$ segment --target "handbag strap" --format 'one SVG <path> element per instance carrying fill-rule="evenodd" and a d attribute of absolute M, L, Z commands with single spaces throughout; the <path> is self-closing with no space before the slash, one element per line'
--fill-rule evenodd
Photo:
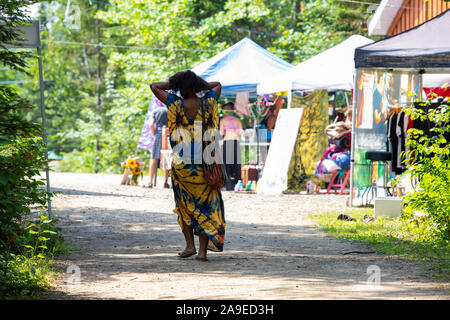
<path fill-rule="evenodd" d="M 204 104 L 203 97 L 201 97 L 200 100 L 201 107 L 202 125 L 202 135 L 201 140 L 202 138 L 202 155 L 203 155 L 205 148 L 204 140 L 205 128 L 206 124 L 205 119 Z M 203 160 L 202 161 L 203 163 Z"/>

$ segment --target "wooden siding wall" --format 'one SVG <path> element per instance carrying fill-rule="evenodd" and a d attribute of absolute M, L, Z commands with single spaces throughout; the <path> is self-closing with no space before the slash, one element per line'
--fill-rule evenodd
<path fill-rule="evenodd" d="M 446 2 L 442 0 L 405 0 L 402 5 L 394 19 L 387 33 L 388 36 L 392 36 L 407 30 L 423 23 L 428 20 L 429 20 L 450 8 L 450 2 Z"/>

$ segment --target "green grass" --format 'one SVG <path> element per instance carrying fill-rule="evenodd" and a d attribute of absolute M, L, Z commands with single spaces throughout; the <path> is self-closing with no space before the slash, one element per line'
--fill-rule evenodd
<path fill-rule="evenodd" d="M 23 255 L 11 255 L 5 259 L 1 259 L 0 262 L 3 268 L 7 270 L 2 275 L 0 282 L 0 299 L 12 300 L 23 299 L 39 299 L 41 292 L 49 288 L 55 275 L 55 271 L 52 267 L 52 260 L 47 258 L 42 259 L 34 257 L 27 257 Z"/>
<path fill-rule="evenodd" d="M 50 220 L 48 217 L 41 215 L 39 219 L 30 222 L 22 234 L 18 234 L 15 243 L 8 246 L 0 246 L 0 300 L 35 299 L 40 299 L 40 294 L 51 286 L 52 282 L 59 271 L 55 267 L 53 263 L 53 258 L 58 255 L 66 254 L 76 248 L 71 248 L 61 235 L 61 229 L 55 226 L 56 219 Z"/>
<path fill-rule="evenodd" d="M 21 300 L 40 299 L 40 294 L 51 286 L 57 274 L 62 272 L 54 266 L 53 257 L 57 255 L 63 255 L 79 249 L 69 247 L 66 242 L 61 242 L 56 245 L 51 254 L 47 253 L 45 257 L 41 258 L 34 256 L 29 256 L 21 254 L 4 253 L 0 254 L 0 300 Z"/>
<path fill-rule="evenodd" d="M 320 230 L 324 231 L 332 236 L 342 240 L 357 241 L 368 244 L 378 253 L 392 255 L 405 259 L 425 261 L 429 265 L 430 275 L 450 282 L 450 243 L 447 241 L 433 241 L 423 236 L 424 230 L 421 225 L 401 218 L 395 218 L 377 217 L 376 221 L 366 223 L 362 220 L 365 214 L 373 216 L 373 209 L 361 208 L 356 208 L 352 209 L 348 209 L 342 212 L 356 218 L 356 221 L 337 220 L 339 213 L 333 212 L 328 212 L 309 215 L 317 224 Z"/>

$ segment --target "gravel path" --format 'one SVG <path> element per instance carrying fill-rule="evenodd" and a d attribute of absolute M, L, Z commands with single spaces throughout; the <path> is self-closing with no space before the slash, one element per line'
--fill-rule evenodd
<path fill-rule="evenodd" d="M 162 188 L 162 182 L 154 189 L 119 185 L 121 175 L 51 173 L 50 179 L 53 190 L 63 192 L 53 199 L 52 206 L 66 239 L 75 250 L 55 260 L 62 272 L 55 281 L 55 287 L 43 295 L 44 299 L 413 299 L 450 299 L 448 284 L 424 278 L 424 266 L 416 262 L 400 260 L 387 255 L 367 254 L 342 254 L 351 251 L 369 251 L 368 247 L 362 244 L 336 240 L 317 230 L 308 218 L 308 214 L 324 210 L 337 212 L 345 208 L 346 196 L 328 195 L 288 195 L 263 197 L 258 195 L 223 192 L 227 225 L 225 249 L 223 253 L 209 253 L 209 262 L 178 258 L 176 253 L 183 248 L 184 240 L 173 211 L 174 205 L 172 190 Z M 69 266 L 74 273 L 66 273 Z"/>

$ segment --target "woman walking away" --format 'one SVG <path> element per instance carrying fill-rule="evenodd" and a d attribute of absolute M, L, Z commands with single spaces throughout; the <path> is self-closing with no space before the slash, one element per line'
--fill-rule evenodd
<path fill-rule="evenodd" d="M 207 249 L 218 252 L 223 252 L 225 229 L 224 206 L 220 190 L 209 185 L 204 178 L 201 136 L 202 130 L 195 129 L 195 124 L 201 124 L 203 119 L 208 129 L 218 129 L 218 107 L 217 102 L 221 92 L 221 84 L 217 82 L 208 83 L 190 70 L 185 70 L 177 73 L 170 77 L 168 82 L 157 82 L 150 85 L 152 91 L 158 99 L 168 106 L 168 124 L 171 144 L 173 149 L 172 174 L 172 186 L 174 193 L 176 207 L 174 211 L 178 216 L 178 221 L 186 241 L 186 248 L 178 254 L 182 258 L 187 258 L 197 253 L 194 241 L 194 234 L 199 236 L 199 250 L 196 260 L 207 261 Z M 173 94 L 169 90 L 173 92 L 179 92 L 181 96 Z M 199 97 L 200 92 L 206 92 L 203 96 Z"/>

